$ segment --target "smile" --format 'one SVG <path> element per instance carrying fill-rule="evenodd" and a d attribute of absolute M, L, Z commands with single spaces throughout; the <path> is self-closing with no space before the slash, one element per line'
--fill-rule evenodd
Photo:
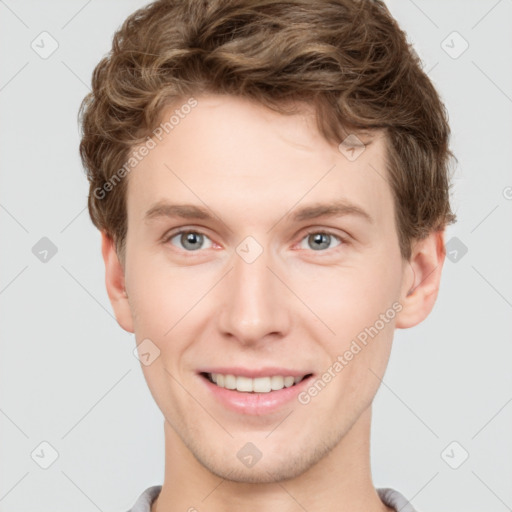
<path fill-rule="evenodd" d="M 244 376 L 239 376 L 231 374 L 211 373 L 202 373 L 207 379 L 218 387 L 246 393 L 267 393 L 291 387 L 299 383 L 311 374 L 296 377 L 290 376 L 284 376 L 278 375 L 252 378 Z"/>

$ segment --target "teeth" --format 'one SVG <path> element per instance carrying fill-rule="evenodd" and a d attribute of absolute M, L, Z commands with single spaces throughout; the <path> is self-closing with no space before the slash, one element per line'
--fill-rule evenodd
<path fill-rule="evenodd" d="M 232 375 L 225 375 L 224 378 L 224 387 L 228 389 L 236 389 L 236 377 L 235 377 Z M 221 374 L 212 374 L 212 376 L 215 375 L 217 376 Z"/>
<path fill-rule="evenodd" d="M 287 387 L 292 387 L 290 386 L 294 385 L 294 378 L 290 376 L 284 378 L 284 386 Z"/>
<path fill-rule="evenodd" d="M 274 390 L 278 390 L 283 388 L 284 386 L 284 378 L 280 376 L 274 376 L 270 378 L 271 382 L 271 389 Z"/>
<path fill-rule="evenodd" d="M 252 391 L 256 392 L 265 393 L 270 392 L 272 389 L 271 378 L 267 377 L 263 377 L 261 378 L 257 378 L 253 379 L 253 387 Z"/>
<path fill-rule="evenodd" d="M 285 387 L 290 387 L 300 382 L 304 377 L 283 376 L 261 377 L 252 379 L 247 377 L 239 376 L 219 374 L 207 374 L 213 382 L 217 384 L 217 386 L 232 390 L 236 390 L 242 392 L 247 392 L 266 393 L 279 390 Z"/>
<path fill-rule="evenodd" d="M 236 388 L 238 391 L 247 392 L 252 392 L 253 390 L 253 379 L 248 378 L 240 376 L 236 378 Z"/>

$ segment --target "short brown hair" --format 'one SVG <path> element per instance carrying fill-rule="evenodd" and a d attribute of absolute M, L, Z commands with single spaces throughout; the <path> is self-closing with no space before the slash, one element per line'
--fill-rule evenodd
<path fill-rule="evenodd" d="M 126 179 L 107 187 L 117 171 L 125 165 L 130 150 L 148 138 L 158 122 L 164 108 L 186 97 L 209 92 L 247 97 L 282 114 L 294 114 L 285 105 L 301 100 L 315 107 L 318 130 L 327 141 L 337 145 L 350 133 L 383 129 L 386 139 L 388 180 L 394 197 L 395 219 L 402 258 L 411 259 L 411 242 L 456 221 L 449 204 L 449 164 L 453 155 L 448 147 L 449 129 L 445 108 L 429 78 L 422 69 L 421 61 L 383 2 L 379 0 L 158 0 L 138 10 L 128 17 L 114 35 L 112 49 L 96 66 L 92 79 L 92 91 L 83 100 L 79 112 L 82 129 L 80 154 L 90 185 L 88 207 L 92 222 L 114 240 L 119 256 L 123 261 L 127 228 L 126 201 Z M 97 190 L 109 191 L 98 198 Z"/>

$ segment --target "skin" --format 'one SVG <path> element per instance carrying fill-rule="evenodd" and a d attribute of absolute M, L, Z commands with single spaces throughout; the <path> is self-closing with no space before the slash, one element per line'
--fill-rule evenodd
<path fill-rule="evenodd" d="M 165 419 L 165 476 L 162 490 L 151 512 L 196 510 L 293 511 L 388 511 L 373 486 L 370 465 L 371 405 L 386 370 L 395 328 L 409 328 L 426 319 L 437 298 L 444 256 L 443 230 L 415 244 L 410 262 L 400 257 L 391 190 L 386 180 L 385 138 L 378 132 L 354 162 L 320 136 L 310 110 L 291 116 L 280 115 L 246 99 L 215 95 L 200 95 L 196 106 L 137 166 L 128 177 L 127 198 L 128 227 L 125 260 L 120 262 L 111 239 L 102 233 L 102 250 L 106 268 L 106 288 L 120 327 L 135 334 L 137 344 L 148 337 L 161 353 L 149 366 L 141 365 L 147 384 Z M 275 413 L 251 417 L 225 409 L 205 387 L 196 369 L 207 366 L 282 367 L 304 369 L 320 377 L 365 327 L 371 326 L 397 301 L 403 308 L 306 406 L 295 400 Z M 353 202 L 370 214 L 373 224 L 355 216 L 324 217 L 296 222 L 290 217 L 299 207 L 342 199 Z M 205 205 L 214 216 L 213 220 L 160 217 L 145 222 L 144 215 L 157 201 Z M 264 248 L 262 254 L 249 264 L 235 250 L 250 235 Z M 263 454 L 252 468 L 245 467 L 235 455 L 249 441 Z M 189 249 L 184 238 L 170 236 L 178 227 L 205 234 Z M 315 233 L 334 233 L 319 250 L 306 230 L 312 227 Z M 162 115 L 168 118 L 175 105 Z"/>

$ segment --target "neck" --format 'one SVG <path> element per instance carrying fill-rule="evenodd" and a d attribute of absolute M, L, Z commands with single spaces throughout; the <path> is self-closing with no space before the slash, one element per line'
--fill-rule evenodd
<path fill-rule="evenodd" d="M 369 446 L 371 419 L 371 405 L 329 454 L 305 472 L 293 479 L 260 484 L 235 482 L 217 477 L 198 462 L 167 422 L 164 423 L 166 456 L 165 461 L 165 477 L 161 492 L 151 508 L 151 512 L 201 511 L 218 512 L 229 510 L 280 512 L 295 512 L 299 510 L 330 512 L 394 512 L 382 503 L 373 485 L 371 477 Z"/>

